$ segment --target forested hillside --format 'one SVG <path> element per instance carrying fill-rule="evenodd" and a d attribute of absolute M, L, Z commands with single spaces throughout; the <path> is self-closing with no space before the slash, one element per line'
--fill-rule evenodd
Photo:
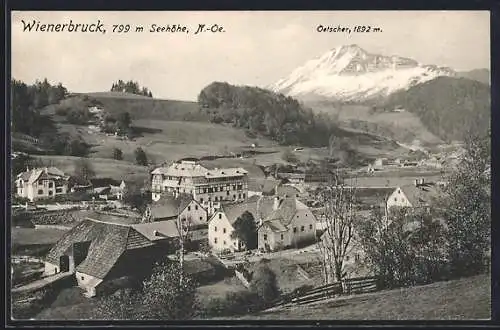
<path fill-rule="evenodd" d="M 402 108 L 418 115 L 423 123 L 431 132 L 444 140 L 462 140 L 469 130 L 486 131 L 490 126 L 490 113 L 491 109 L 490 92 L 490 86 L 477 81 L 463 78 L 440 77 L 431 81 L 413 87 L 408 90 L 395 93 L 383 104 L 386 109 Z"/>
<path fill-rule="evenodd" d="M 328 146 L 330 136 L 344 136 L 349 135 L 338 128 L 328 116 L 323 114 L 314 114 L 311 109 L 305 107 L 295 99 L 257 87 L 241 86 L 236 86 L 221 82 L 214 82 L 203 89 L 198 96 L 198 100 L 203 112 L 209 114 L 211 122 L 231 124 L 235 127 L 246 129 L 249 134 L 260 134 L 285 145 L 298 144 L 308 146 Z"/>

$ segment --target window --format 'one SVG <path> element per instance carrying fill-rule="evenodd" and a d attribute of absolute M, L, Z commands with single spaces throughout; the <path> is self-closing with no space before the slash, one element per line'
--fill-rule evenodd
<path fill-rule="evenodd" d="M 236 246 L 236 241 L 235 242 L 234 240 L 233 245 Z"/>
<path fill-rule="evenodd" d="M 226 233 L 226 228 L 223 228 L 223 233 Z"/>
<path fill-rule="evenodd" d="M 313 229 L 313 225 L 311 223 L 309 226 L 310 231 L 311 230 Z"/>
<path fill-rule="evenodd" d="M 226 245 L 226 241 L 223 241 L 223 245 Z"/>
<path fill-rule="evenodd" d="M 301 232 L 304 232 L 304 228 L 305 230 L 304 226 L 301 226 Z"/>
<path fill-rule="evenodd" d="M 236 195 L 233 195 L 233 199 L 236 200 Z"/>
<path fill-rule="evenodd" d="M 220 212 L 218 216 L 219 216 L 219 219 L 222 219 L 222 214 Z"/>
<path fill-rule="evenodd" d="M 55 272 L 57 273 L 58 272 L 58 268 L 56 266 L 55 268 Z"/>
<path fill-rule="evenodd" d="M 241 198 L 241 194 L 238 194 L 238 198 Z"/>
<path fill-rule="evenodd" d="M 189 207 L 188 205 L 187 210 L 190 211 L 191 209 L 190 205 Z"/>
<path fill-rule="evenodd" d="M 394 198 L 394 201 L 397 202 L 397 198 Z"/>
<path fill-rule="evenodd" d="M 211 201 L 211 197 L 208 197 L 208 201 L 210 202 Z"/>
<path fill-rule="evenodd" d="M 54 186 L 53 182 L 49 182 L 48 187 L 51 188 Z"/>
<path fill-rule="evenodd" d="M 53 195 L 53 191 L 49 191 L 48 193 L 50 197 L 51 196 Z"/>
<path fill-rule="evenodd" d="M 349 256 L 346 255 L 345 258 L 346 261 L 349 261 Z"/>
<path fill-rule="evenodd" d="M 204 202 L 203 198 L 200 198 L 200 203 L 203 203 Z"/>
<path fill-rule="evenodd" d="M 217 232 L 217 226 L 214 227 L 214 232 Z"/>
<path fill-rule="evenodd" d="M 284 238 L 284 235 L 282 233 L 281 235 L 281 240 L 285 239 Z"/>
<path fill-rule="evenodd" d="M 267 241 L 267 234 L 264 234 L 263 237 L 264 240 Z"/>
<path fill-rule="evenodd" d="M 228 191 L 226 191 L 226 195 L 229 196 L 230 194 L 230 192 Z"/>
<path fill-rule="evenodd" d="M 200 220 L 203 220 L 203 218 L 204 217 L 200 216 Z"/>
<path fill-rule="evenodd" d="M 84 276 L 81 276 L 81 280 L 84 280 Z"/>
<path fill-rule="evenodd" d="M 294 233 L 298 232 L 297 231 L 297 227 L 294 227 L 293 230 Z"/>
<path fill-rule="evenodd" d="M 244 194 L 243 192 L 242 197 L 245 198 L 245 193 Z"/>
<path fill-rule="evenodd" d="M 198 205 L 195 205 L 195 210 L 198 210 Z"/>
<path fill-rule="evenodd" d="M 355 254 L 355 261 L 358 262 L 360 261 L 360 257 L 359 254 Z"/>
<path fill-rule="evenodd" d="M 214 242 L 216 245 L 218 241 L 217 238 L 214 238 Z"/>
<path fill-rule="evenodd" d="M 38 190 L 38 194 L 41 195 L 43 194 L 43 190 Z"/>

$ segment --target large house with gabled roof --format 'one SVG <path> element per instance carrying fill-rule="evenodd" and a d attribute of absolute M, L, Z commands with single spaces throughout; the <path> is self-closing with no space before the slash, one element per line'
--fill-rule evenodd
<path fill-rule="evenodd" d="M 70 177 L 56 167 L 45 167 L 43 168 L 35 168 L 31 170 L 28 170 L 17 175 L 16 180 L 17 196 L 27 198 L 31 201 L 47 198 L 54 198 L 55 196 L 67 194 Z"/>
<path fill-rule="evenodd" d="M 238 251 L 246 248 L 238 239 L 231 237 L 234 230 L 234 225 L 238 218 L 242 216 L 245 212 L 249 212 L 254 218 L 256 222 L 258 239 L 258 248 L 272 251 L 288 247 L 294 247 L 308 241 L 314 241 L 316 234 L 316 218 L 308 207 L 297 199 L 296 196 L 253 196 L 243 203 L 237 203 L 225 205 L 212 216 L 209 221 L 208 234 L 209 244 L 213 250 L 219 251 L 226 250 Z"/>
<path fill-rule="evenodd" d="M 151 172 L 152 178 L 152 199 L 156 200 L 160 199 L 163 192 L 171 192 L 191 194 L 195 200 L 199 202 L 203 205 L 207 205 L 211 202 L 236 201 L 242 201 L 248 197 L 248 172 L 242 168 L 219 168 L 209 169 L 203 166 L 199 162 L 188 160 L 182 160 L 167 167 L 161 167 L 157 168 Z"/>

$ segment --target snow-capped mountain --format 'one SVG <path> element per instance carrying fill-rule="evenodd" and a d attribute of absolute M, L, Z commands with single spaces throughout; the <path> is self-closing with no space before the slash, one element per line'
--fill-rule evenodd
<path fill-rule="evenodd" d="M 394 92 L 407 89 L 418 84 L 431 80 L 440 76 L 456 76 L 456 72 L 449 68 L 432 65 L 423 65 L 412 59 L 396 56 L 385 56 L 369 53 L 356 45 L 345 45 L 333 49 L 295 69 L 291 74 L 267 88 L 294 97 L 306 99 L 312 97 L 345 101 L 363 101 L 387 96 Z"/>

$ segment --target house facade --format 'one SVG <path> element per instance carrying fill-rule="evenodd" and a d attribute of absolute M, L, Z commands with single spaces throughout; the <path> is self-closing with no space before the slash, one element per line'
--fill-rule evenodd
<path fill-rule="evenodd" d="M 17 196 L 27 198 L 31 201 L 47 198 L 54 198 L 55 196 L 67 194 L 69 190 L 68 188 L 70 177 L 55 167 L 45 167 L 43 168 L 36 168 L 32 170 L 28 170 L 17 175 L 16 182 Z"/>
<path fill-rule="evenodd" d="M 258 247 L 267 251 L 274 251 L 290 247 L 297 247 L 307 242 L 313 242 L 316 237 L 316 217 L 307 206 L 298 200 L 295 196 L 287 197 L 274 196 L 273 210 L 268 216 L 260 220 L 260 225 L 258 231 Z"/>
<path fill-rule="evenodd" d="M 388 198 L 386 204 L 387 209 L 389 210 L 394 207 L 409 207 L 413 208 L 422 207 L 429 207 L 431 203 L 433 198 L 437 197 L 439 193 L 439 188 L 435 184 L 425 183 L 424 179 L 416 179 L 414 185 L 407 185 L 396 188 Z"/>
<path fill-rule="evenodd" d="M 208 229 L 208 235 L 209 245 L 212 250 L 219 252 L 226 250 L 233 251 L 239 251 L 245 248 L 244 243 L 237 238 L 232 238 L 231 236 L 234 231 L 233 223 L 237 220 L 234 218 L 229 218 L 223 210 L 219 210 L 212 216 L 209 222 Z"/>
<path fill-rule="evenodd" d="M 245 200 L 248 196 L 248 172 L 242 168 L 217 168 L 210 170 L 195 161 L 181 161 L 172 164 L 168 167 L 161 167 L 152 171 L 152 200 L 158 200 L 163 192 L 173 192 L 191 194 L 195 200 L 199 202 L 203 205 L 207 205 L 211 202 L 236 201 L 240 201 Z"/>

